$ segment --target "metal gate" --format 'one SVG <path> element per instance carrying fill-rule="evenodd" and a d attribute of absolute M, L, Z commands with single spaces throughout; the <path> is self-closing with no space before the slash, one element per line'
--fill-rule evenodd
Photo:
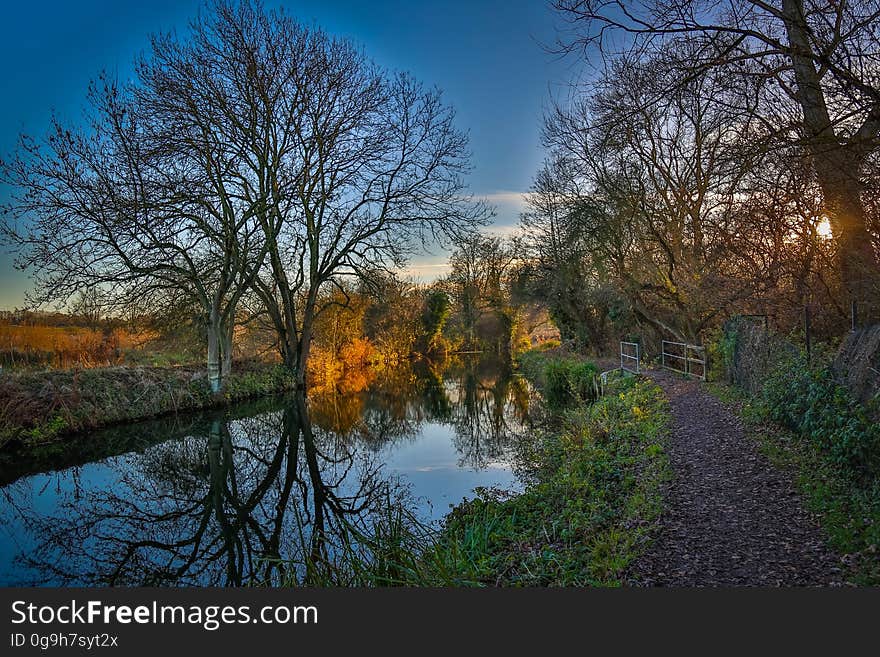
<path fill-rule="evenodd" d="M 704 347 L 686 343 L 663 340 L 661 346 L 661 358 L 662 368 L 690 376 L 694 376 L 704 381 L 706 380 L 706 356 Z M 692 365 L 698 365 L 698 372 L 693 371 Z"/>
<path fill-rule="evenodd" d="M 640 348 L 638 343 L 620 341 L 620 364 L 619 371 L 634 374 L 640 374 Z M 618 369 L 603 371 L 600 375 L 600 394 L 604 396 L 609 374 L 618 371 Z"/>
<path fill-rule="evenodd" d="M 640 347 L 638 343 L 620 341 L 620 369 L 626 371 L 636 374 L 640 374 Z"/>

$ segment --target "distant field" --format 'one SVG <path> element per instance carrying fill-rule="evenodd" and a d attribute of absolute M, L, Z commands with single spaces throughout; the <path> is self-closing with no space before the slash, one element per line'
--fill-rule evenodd
<path fill-rule="evenodd" d="M 0 362 L 5 367 L 22 368 L 38 366 L 65 367 L 81 366 L 92 367 L 122 362 L 127 351 L 138 349 L 155 337 L 151 332 L 134 332 L 124 329 L 100 330 L 69 326 L 18 325 L 0 323 Z"/>

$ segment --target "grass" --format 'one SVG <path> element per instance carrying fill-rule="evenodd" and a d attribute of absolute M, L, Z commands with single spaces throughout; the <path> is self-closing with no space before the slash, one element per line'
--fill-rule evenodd
<path fill-rule="evenodd" d="M 457 507 L 448 518 L 440 546 L 458 555 L 462 579 L 486 584 L 550 586 L 620 586 L 631 563 L 648 544 L 652 527 L 662 507 L 661 484 L 670 474 L 665 448 L 668 431 L 668 405 L 660 389 L 650 382 L 624 378 L 618 389 L 592 405 L 565 411 L 560 427 L 543 432 L 528 449 L 532 482 L 522 494 L 510 498 L 486 493 Z"/>
<path fill-rule="evenodd" d="M 816 515 L 831 547 L 843 556 L 848 580 L 856 584 L 874 586 L 880 585 L 880 479 L 866 477 L 833 458 L 822 445 L 772 421 L 763 403 L 737 388 L 721 383 L 709 385 L 709 390 L 722 401 L 738 409 L 745 422 L 750 436 L 757 441 L 761 451 L 778 467 L 791 473 L 808 509 Z"/>
<path fill-rule="evenodd" d="M 293 379 L 282 367 L 259 363 L 239 364 L 228 380 L 224 394 L 218 395 L 211 394 L 204 369 L 195 367 L 164 368 L 146 367 L 119 367 L 11 373 L 0 376 L 0 448 L 12 443 L 34 446 L 58 440 L 67 434 L 131 420 L 143 419 L 181 410 L 199 410 L 282 391 L 293 386 Z"/>
<path fill-rule="evenodd" d="M 71 367 L 92 367 L 121 363 L 125 354 L 136 350 L 155 337 L 153 333 L 145 331 L 137 332 L 120 328 L 101 330 L 73 326 L 17 325 L 0 322 L 0 365 L 20 369 L 48 366 L 60 368 Z"/>

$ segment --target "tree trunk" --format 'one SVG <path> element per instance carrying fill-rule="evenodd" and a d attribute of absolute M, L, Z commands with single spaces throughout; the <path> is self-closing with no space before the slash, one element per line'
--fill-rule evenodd
<path fill-rule="evenodd" d="M 208 378 L 212 393 L 218 393 L 221 389 L 222 378 L 221 371 L 221 356 L 222 330 L 219 313 L 216 308 L 211 311 L 208 320 L 208 343 L 207 364 Z"/>
<path fill-rule="evenodd" d="M 234 320 L 229 320 L 223 328 L 222 333 L 221 356 L 222 354 L 221 371 L 221 384 L 225 382 L 231 373 L 233 356 L 233 344 Z"/>
<path fill-rule="evenodd" d="M 298 347 L 296 336 L 296 329 L 292 313 L 288 311 L 283 300 L 280 304 L 268 295 L 260 294 L 261 298 L 269 311 L 278 341 L 277 345 L 283 366 L 292 372 L 296 372 Z"/>
<path fill-rule="evenodd" d="M 842 283 L 851 300 L 863 303 L 872 299 L 872 282 L 876 281 L 877 266 L 873 253 L 871 239 L 866 226 L 866 213 L 862 202 L 860 175 L 864 158 L 858 151 L 858 147 L 843 142 L 834 131 L 812 55 L 808 27 L 805 19 L 802 0 L 783 0 L 784 22 L 789 41 L 790 53 L 797 85 L 797 97 L 802 111 L 812 159 L 823 195 L 824 207 L 838 245 L 838 260 Z"/>
<path fill-rule="evenodd" d="M 307 383 L 307 368 L 312 336 L 312 331 L 314 318 L 315 304 L 315 300 L 309 299 L 306 304 L 303 314 L 303 321 L 297 350 L 296 375 L 296 388 L 305 390 Z"/>
<path fill-rule="evenodd" d="M 844 148 L 839 148 L 816 159 L 816 169 L 823 193 L 825 210 L 838 245 L 838 257 L 842 283 L 850 299 L 862 304 L 873 300 L 874 293 L 873 286 L 877 280 L 877 265 L 873 254 L 872 241 L 866 226 L 866 213 L 861 199 L 860 160 Z"/>

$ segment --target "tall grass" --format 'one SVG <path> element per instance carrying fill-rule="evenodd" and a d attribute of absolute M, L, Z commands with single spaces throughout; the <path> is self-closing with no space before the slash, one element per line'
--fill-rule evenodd
<path fill-rule="evenodd" d="M 94 428 L 118 422 L 152 417 L 171 412 L 209 408 L 219 404 L 283 391 L 293 386 L 293 377 L 282 366 L 268 366 L 261 363 L 247 364 L 241 363 L 232 373 L 227 381 L 224 396 L 219 398 L 210 392 L 204 369 L 192 367 L 159 368 L 141 367 L 119 367 L 8 373 L 0 377 L 0 448 L 13 441 L 28 444 L 42 444 L 56 439 L 63 434 Z"/>
<path fill-rule="evenodd" d="M 16 368 L 24 367 L 47 366 L 58 368 L 77 367 L 95 367 L 121 363 L 127 350 L 139 348 L 155 337 L 151 332 L 131 331 L 120 328 L 105 331 L 79 327 L 63 326 L 0 324 L 0 361 L 4 366 Z"/>

